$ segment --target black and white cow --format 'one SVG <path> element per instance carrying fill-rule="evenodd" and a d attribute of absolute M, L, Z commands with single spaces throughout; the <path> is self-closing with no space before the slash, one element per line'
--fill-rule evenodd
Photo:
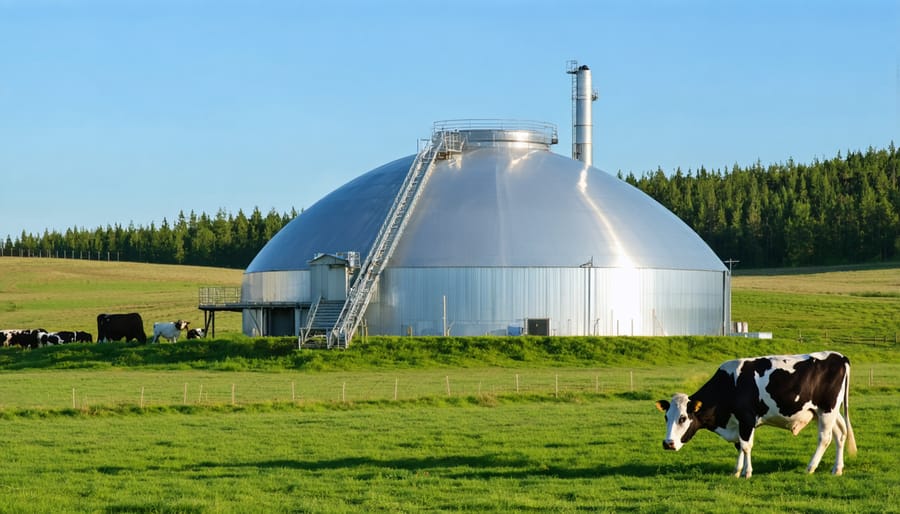
<path fill-rule="evenodd" d="M 163 337 L 173 342 L 177 342 L 177 338 L 180 334 L 182 330 L 188 329 L 190 321 L 178 320 L 174 322 L 158 322 L 154 323 L 153 335 L 152 342 L 158 342 L 159 337 Z"/>
<path fill-rule="evenodd" d="M 12 339 L 13 335 L 22 331 L 18 329 L 5 329 L 0 331 L 0 345 L 6 347 L 10 346 Z"/>
<path fill-rule="evenodd" d="M 65 343 L 62 337 L 57 333 L 52 333 L 44 332 L 39 334 L 39 342 L 40 346 L 56 345 Z"/>
<path fill-rule="evenodd" d="M 202 328 L 193 328 L 188 330 L 187 335 L 187 339 L 197 339 L 205 337 L 205 330 Z"/>
<path fill-rule="evenodd" d="M 21 330 L 17 329 L 4 331 L 3 340 L 3 345 L 6 346 L 16 345 L 25 348 L 38 348 L 41 344 L 42 336 L 48 332 L 41 328 L 36 329 L 27 329 Z"/>
<path fill-rule="evenodd" d="M 135 339 L 141 343 L 145 343 L 147 339 L 144 331 L 142 317 L 137 313 L 130 313 L 126 314 L 101 314 L 97 316 L 98 333 L 97 342 L 110 341 L 117 341 L 124 338 L 126 342 Z"/>
<path fill-rule="evenodd" d="M 44 334 L 41 338 L 41 345 L 64 344 L 78 342 L 93 342 L 91 334 L 83 331 L 58 331 Z"/>
<path fill-rule="evenodd" d="M 670 401 L 660 400 L 655 406 L 666 414 L 667 430 L 662 448 L 677 451 L 701 429 L 711 430 L 736 446 L 738 454 L 735 476 L 750 477 L 752 473 L 751 456 L 755 428 L 765 424 L 787 429 L 795 435 L 815 417 L 818 421 L 818 445 L 807 468 L 808 474 L 815 471 L 833 437 L 837 453 L 832 473 L 839 476 L 843 472 L 845 442 L 851 455 L 856 454 L 856 445 L 848 413 L 850 364 L 848 358 L 836 352 L 820 352 L 807 355 L 772 356 L 732 360 L 722 364 L 712 378 L 692 395 L 675 394 Z M 843 417 L 840 411 L 842 403 L 844 408 Z"/>
<path fill-rule="evenodd" d="M 57 336 L 60 343 L 65 344 L 75 342 L 76 338 L 76 331 L 58 331 L 52 334 Z"/>

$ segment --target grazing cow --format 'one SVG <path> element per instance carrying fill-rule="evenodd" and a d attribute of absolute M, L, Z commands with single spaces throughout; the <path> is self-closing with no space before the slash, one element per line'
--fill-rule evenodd
<path fill-rule="evenodd" d="M 39 334 L 38 339 L 41 346 L 53 345 L 62 344 L 64 343 L 63 339 L 56 333 L 50 333 L 44 332 Z"/>
<path fill-rule="evenodd" d="M 44 329 L 39 328 L 37 329 L 15 330 L 9 331 L 8 340 L 7 345 L 16 345 L 25 348 L 38 348 L 41 344 L 42 337 L 47 333 Z"/>
<path fill-rule="evenodd" d="M 11 340 L 13 335 L 21 331 L 17 329 L 7 329 L 3 330 L 0 330 L 0 343 L 3 347 L 7 347 L 11 344 Z"/>
<path fill-rule="evenodd" d="M 739 450 L 735 475 L 749 478 L 752 474 L 751 455 L 756 427 L 765 424 L 790 430 L 795 435 L 814 418 L 818 418 L 818 445 L 807 468 L 808 474 L 815 471 L 834 436 L 837 454 L 832 473 L 839 476 L 843 471 L 845 441 L 851 455 L 856 454 L 856 445 L 848 413 L 850 363 L 848 358 L 836 352 L 819 352 L 806 355 L 773 356 L 732 360 L 722 364 L 712 378 L 693 395 L 675 394 L 670 401 L 662 400 L 656 402 L 657 408 L 666 414 L 667 432 L 662 444 L 664 449 L 677 451 L 694 436 L 699 429 L 708 429 L 733 444 Z M 839 412 L 843 403 L 844 415 Z"/>
<path fill-rule="evenodd" d="M 13 344 L 18 344 L 19 339 L 18 335 L 26 331 L 19 329 L 6 329 L 1 331 L 0 332 L 0 344 L 5 347 L 7 347 Z M 14 338 L 17 339 L 15 343 L 13 342 Z"/>
<path fill-rule="evenodd" d="M 188 330 L 187 335 L 187 339 L 196 339 L 205 337 L 205 330 L 202 328 L 195 328 Z"/>
<path fill-rule="evenodd" d="M 147 339 L 144 331 L 142 317 L 137 313 L 130 313 L 126 314 L 101 314 L 97 316 L 98 333 L 97 342 L 110 341 L 117 341 L 124 338 L 126 342 L 135 339 L 141 343 L 145 343 Z"/>
<path fill-rule="evenodd" d="M 159 337 L 163 337 L 174 343 L 177 342 L 177 338 L 181 331 L 188 329 L 189 323 L 188 321 L 180 320 L 173 322 L 158 322 L 154 323 L 153 336 L 152 342 L 158 342 Z"/>
<path fill-rule="evenodd" d="M 59 343 L 63 344 L 75 342 L 76 338 L 76 332 L 72 331 L 57 331 L 51 335 L 56 335 L 59 339 Z"/>
<path fill-rule="evenodd" d="M 76 331 L 58 331 L 45 334 L 41 338 L 41 345 L 54 344 L 64 344 L 76 342 L 92 342 L 92 335 L 86 332 Z"/>

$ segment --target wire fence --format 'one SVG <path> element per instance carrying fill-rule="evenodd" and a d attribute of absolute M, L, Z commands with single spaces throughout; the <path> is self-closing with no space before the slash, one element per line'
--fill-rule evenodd
<path fill-rule="evenodd" d="M 317 403 L 396 402 L 446 398 L 527 396 L 553 398 L 582 395 L 614 396 L 623 395 L 638 400 L 649 400 L 698 387 L 709 377 L 705 374 L 688 375 L 685 385 L 685 376 L 661 375 L 652 369 L 580 370 L 449 370 L 445 372 L 385 373 L 331 373 L 316 375 L 305 374 L 240 372 L 199 375 L 195 372 L 76 372 L 77 380 L 68 380 L 65 371 L 55 376 L 44 373 L 9 374 L 0 386 L 0 410 L 29 409 L 77 409 L 127 407 L 215 406 L 244 406 L 269 403 Z M 900 365 L 857 368 L 852 387 L 900 387 Z"/>
<path fill-rule="evenodd" d="M 0 385 L 0 409 L 20 409 L 24 408 L 53 409 L 133 405 L 142 407 L 184 405 L 245 405 L 276 402 L 358 402 L 403 401 L 431 398 L 488 395 L 529 395 L 560 396 L 576 393 L 612 394 L 652 389 L 657 381 L 652 372 L 645 370 L 623 371 L 608 371 L 570 370 L 531 372 L 468 370 L 449 370 L 443 373 L 407 372 L 395 374 L 371 373 L 330 373 L 314 375 L 305 374 L 237 372 L 199 375 L 195 372 L 76 372 L 77 378 L 69 381 L 64 372 L 49 375 L 45 373 L 20 373 L 7 375 Z"/>
<path fill-rule="evenodd" d="M 70 249 L 33 249 L 18 247 L 5 247 L 0 246 L 0 257 L 17 257 L 38 258 L 61 259 L 89 260 L 106 261 L 121 261 L 121 251 L 72 250 Z"/>

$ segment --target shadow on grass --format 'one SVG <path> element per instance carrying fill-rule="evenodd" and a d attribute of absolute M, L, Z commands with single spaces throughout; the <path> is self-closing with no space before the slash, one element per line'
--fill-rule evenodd
<path fill-rule="evenodd" d="M 297 460 L 289 459 L 234 463 L 202 462 L 187 467 L 194 471 L 203 468 L 212 469 L 223 468 L 288 469 L 316 472 L 340 470 L 357 472 L 365 474 L 378 470 L 392 471 L 403 470 L 416 474 L 427 472 L 433 475 L 459 479 L 518 479 L 532 477 L 549 477 L 563 479 L 591 479 L 612 476 L 642 478 L 664 476 L 675 478 L 693 478 L 704 475 L 728 476 L 733 472 L 733 466 L 723 463 L 711 463 L 683 465 L 633 462 L 583 467 L 565 467 L 550 465 L 529 459 L 490 454 L 478 456 L 450 456 L 415 458 L 379 459 L 364 457 L 354 457 L 320 460 Z M 790 470 L 802 465 L 793 461 L 788 462 L 783 460 L 769 461 L 760 458 L 758 463 L 754 463 L 755 472 Z"/>

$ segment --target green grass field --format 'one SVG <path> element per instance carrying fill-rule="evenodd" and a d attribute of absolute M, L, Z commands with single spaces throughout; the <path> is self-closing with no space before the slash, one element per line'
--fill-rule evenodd
<path fill-rule="evenodd" d="M 448 510 L 477 512 L 576 511 L 641 512 L 894 512 L 900 500 L 893 444 L 900 432 L 895 391 L 856 394 L 852 414 L 860 450 L 841 478 L 827 474 L 834 452 L 829 452 L 820 472 L 810 476 L 803 471 L 815 445 L 815 431 L 808 430 L 795 437 L 786 431 L 769 428 L 758 430 L 754 458 L 755 475 L 749 480 L 732 478 L 735 450 L 710 432 L 701 434 L 678 454 L 659 449 L 664 423 L 649 399 L 583 396 L 539 399 L 358 405 L 341 408 L 306 409 L 275 405 L 244 409 L 193 410 L 118 414 L 34 416 L 5 419 L 2 434 L 3 512 L 417 512 Z"/>
<path fill-rule="evenodd" d="M 900 265 L 892 268 L 856 269 L 833 271 L 819 268 L 805 273 L 800 270 L 791 270 L 789 274 L 777 275 L 751 274 L 733 277 L 733 320 L 749 321 L 751 331 L 769 331 L 779 337 L 829 340 L 866 339 L 897 343 L 900 336 Z"/>
<path fill-rule="evenodd" d="M 97 335 L 96 316 L 101 313 L 140 312 L 148 328 L 156 321 L 190 320 L 195 327 L 202 327 L 203 313 L 197 309 L 199 288 L 203 286 L 241 286 L 241 270 L 185 266 L 173 266 L 120 262 L 4 257 L 0 259 L 0 329 L 41 327 L 51 331 L 64 330 L 82 330 Z M 241 332 L 240 313 L 222 313 L 217 319 L 217 332 Z"/>
<path fill-rule="evenodd" d="M 900 268 L 785 275 L 734 277 L 734 318 L 749 321 L 752 330 L 774 331 L 774 341 L 705 337 L 665 338 L 374 338 L 340 352 L 294 349 L 293 339 L 252 339 L 238 335 L 240 319 L 218 339 L 155 345 L 115 344 L 0 349 L 1 512 L 422 512 L 451 510 L 473 512 L 891 512 L 900 510 L 900 473 L 896 465 L 896 441 L 900 433 L 900 347 L 894 339 L 900 330 Z M 815 446 L 816 431 L 809 427 L 797 436 L 768 426 L 757 430 L 753 479 L 731 477 L 737 452 L 713 433 L 701 433 L 679 453 L 663 452 L 664 419 L 652 403 L 677 391 L 690 393 L 707 379 L 720 361 L 736 356 L 840 350 L 853 360 L 850 411 L 860 455 L 848 459 L 844 477 L 832 477 L 833 447 L 814 476 L 803 473 Z M 148 319 L 193 318 L 198 285 L 240 285 L 240 271 L 139 264 L 0 258 L 0 327 L 92 328 L 97 311 L 140 311 Z"/>

